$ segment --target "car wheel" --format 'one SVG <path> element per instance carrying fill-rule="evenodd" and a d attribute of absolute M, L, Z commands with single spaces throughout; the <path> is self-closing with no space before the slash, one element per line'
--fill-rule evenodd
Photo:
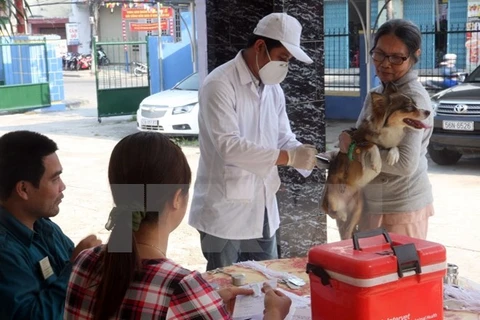
<path fill-rule="evenodd" d="M 456 151 L 445 149 L 447 148 L 440 149 L 436 149 L 430 144 L 428 147 L 428 152 L 430 156 L 431 159 L 436 163 L 440 165 L 452 165 L 457 163 L 458 161 L 462 156 L 462 154 Z"/>

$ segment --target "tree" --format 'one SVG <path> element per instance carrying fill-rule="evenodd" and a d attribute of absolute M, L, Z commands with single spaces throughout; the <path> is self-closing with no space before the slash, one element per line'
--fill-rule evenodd
<path fill-rule="evenodd" d="M 0 0 L 0 34 L 5 34 L 9 35 L 14 33 L 13 26 L 12 22 L 16 22 L 17 29 L 17 33 L 25 33 L 25 26 L 27 18 L 27 12 L 30 12 L 30 8 L 28 2 L 25 0 Z"/>

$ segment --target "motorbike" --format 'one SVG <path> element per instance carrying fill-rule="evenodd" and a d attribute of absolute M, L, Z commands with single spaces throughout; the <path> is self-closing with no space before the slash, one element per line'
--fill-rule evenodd
<path fill-rule="evenodd" d="M 424 85 L 427 90 L 432 91 L 437 91 L 446 89 L 455 86 L 464 81 L 467 74 L 464 72 L 458 72 L 455 64 L 457 55 L 449 53 L 444 55 L 443 60 L 439 66 L 441 71 L 441 75 L 435 80 L 427 80 Z"/>
<path fill-rule="evenodd" d="M 91 69 L 92 62 L 92 58 L 90 54 L 84 55 L 80 54 L 77 58 L 76 68 L 77 72 L 79 70 Z"/>
<path fill-rule="evenodd" d="M 441 77 L 439 80 L 427 80 L 424 85 L 425 88 L 429 91 L 438 91 L 450 88 L 463 82 L 467 74 L 468 73 L 460 72 L 455 72 L 450 75 Z"/>
<path fill-rule="evenodd" d="M 146 64 L 138 62 L 134 62 L 134 63 L 136 66 L 134 69 L 134 75 L 138 77 L 148 73 L 148 67 Z"/>
<path fill-rule="evenodd" d="M 66 70 L 72 70 L 72 71 L 77 69 L 77 62 L 78 62 L 77 58 L 77 54 L 72 52 L 68 52 L 62 57 L 62 61 L 63 69 Z"/>
<path fill-rule="evenodd" d="M 99 46 L 97 49 L 97 57 L 98 65 L 101 66 L 106 66 L 110 64 L 110 61 L 105 52 L 103 48 L 104 47 Z"/>

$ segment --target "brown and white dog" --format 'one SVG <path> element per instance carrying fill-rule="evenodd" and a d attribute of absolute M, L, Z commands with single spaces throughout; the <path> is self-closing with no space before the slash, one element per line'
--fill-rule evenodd
<path fill-rule="evenodd" d="M 353 142 L 347 154 L 339 152 L 331 162 L 328 171 L 328 175 L 321 203 L 321 209 L 337 222 L 341 239 L 347 239 L 351 237 L 359 221 L 364 209 L 364 201 L 362 189 L 380 173 L 382 165 L 382 161 L 379 147 L 389 149 L 386 160 L 388 164 L 393 165 L 399 160 L 400 155 L 397 147 L 404 137 L 406 128 L 417 130 L 429 127 L 421 121 L 428 118 L 430 111 L 417 108 L 413 99 L 397 91 L 395 85 L 387 85 L 383 94 L 370 92 L 372 103 L 371 114 L 365 118 L 357 129 L 346 130 L 350 135 Z"/>

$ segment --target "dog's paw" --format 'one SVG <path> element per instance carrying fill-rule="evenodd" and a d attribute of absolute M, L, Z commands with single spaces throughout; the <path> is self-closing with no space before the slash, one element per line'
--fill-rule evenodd
<path fill-rule="evenodd" d="M 374 161 L 373 163 L 372 161 L 371 168 L 374 172 L 379 173 L 381 170 L 381 162 Z"/>
<path fill-rule="evenodd" d="M 336 215 L 336 219 L 340 220 L 344 222 L 347 220 L 347 213 L 343 211 L 337 211 Z"/>
<path fill-rule="evenodd" d="M 387 163 L 392 166 L 398 162 L 400 157 L 399 149 L 396 147 L 394 147 L 390 149 L 387 155 Z"/>
<path fill-rule="evenodd" d="M 382 166 L 382 160 L 380 154 L 375 153 L 371 153 L 370 156 L 370 167 L 374 172 L 379 173 L 380 173 Z"/>

